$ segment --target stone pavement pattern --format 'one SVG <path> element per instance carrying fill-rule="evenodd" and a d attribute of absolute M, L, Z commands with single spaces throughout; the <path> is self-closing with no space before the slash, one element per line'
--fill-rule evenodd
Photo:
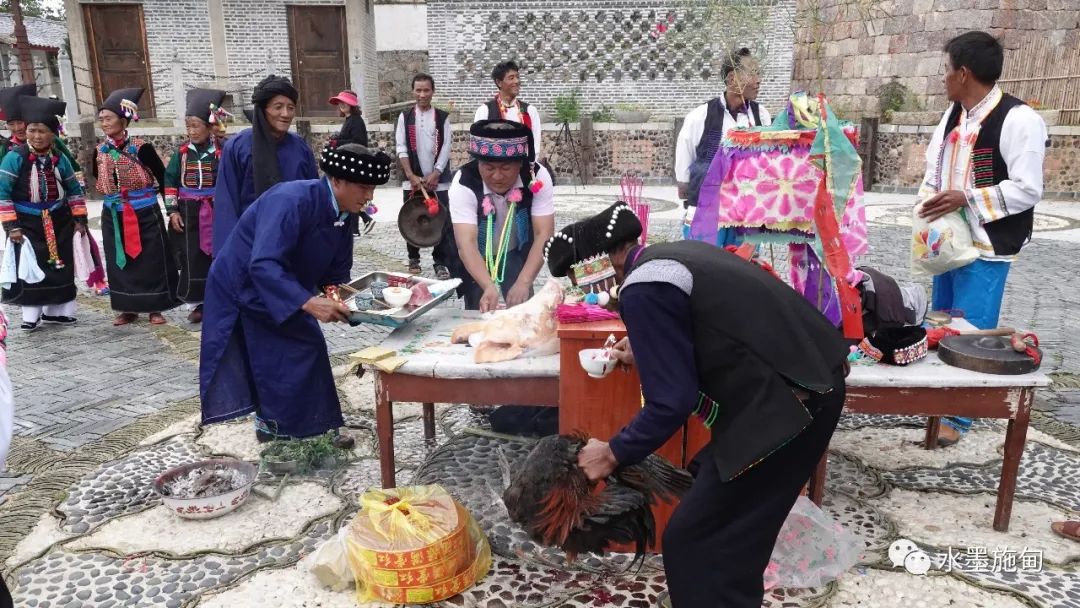
<path fill-rule="evenodd" d="M 170 326 L 111 328 L 107 299 L 80 295 L 80 324 L 9 337 L 9 359 L 16 390 L 17 427 L 8 469 L 0 479 L 0 557 L 18 606 L 107 608 L 111 606 L 352 606 L 353 596 L 322 589 L 308 572 L 312 551 L 355 512 L 355 496 L 378 481 L 371 382 L 348 373 L 343 356 L 384 338 L 385 328 L 325 327 L 350 430 L 359 438 L 354 460 L 338 469 L 290 479 L 277 503 L 254 496 L 235 514 L 208 522 L 186 522 L 170 516 L 148 487 L 163 469 L 210 455 L 258 458 L 249 421 L 199 429 L 197 411 L 198 327 L 187 324 L 181 309 L 168 313 Z M 1070 262 L 1080 249 L 1074 242 L 1037 238 L 1013 266 L 1003 321 L 1038 331 L 1056 374 L 1057 386 L 1040 397 L 1033 429 L 1022 466 L 1011 532 L 1001 535 L 990 530 L 1004 428 L 985 422 L 954 449 L 929 453 L 915 447 L 917 419 L 847 416 L 832 445 L 826 511 L 862 539 L 867 549 L 859 567 L 837 582 L 820 589 L 770 593 L 767 606 L 1033 606 L 1080 608 L 1080 543 L 1067 543 L 1049 533 L 1048 521 L 1077 515 L 1080 505 L 1080 383 L 1080 352 L 1065 337 L 1078 335 L 1077 303 L 1068 289 Z M 488 534 L 497 556 L 492 574 L 478 587 L 444 603 L 448 606 L 650 606 L 665 583 L 658 559 L 649 560 L 641 571 L 622 573 L 626 556 L 585 559 L 569 567 L 560 552 L 535 546 L 506 518 L 499 502 L 501 478 L 490 464 L 493 453 L 519 457 L 528 444 L 484 433 L 485 420 L 461 406 L 439 406 L 439 448 L 424 447 L 418 406 L 396 407 L 399 479 L 443 483 L 469 507 Z M 974 546 L 1042 549 L 1043 572 L 957 572 L 918 577 L 892 567 L 883 551 L 902 535 L 933 555 Z M 357 242 L 355 274 L 380 269 L 403 270 L 404 248 L 392 222 L 381 216 L 375 232 Z M 907 229 L 886 221 L 871 226 L 872 251 L 862 262 L 907 279 Z M 566 196 L 559 224 L 599 211 L 615 198 Z M 658 203 L 652 234 L 668 239 L 678 231 L 673 203 Z M 18 309 L 6 308 L 10 320 L 18 319 Z M 784 255 L 771 251 L 781 268 Z M 280 480 L 263 478 L 271 489 Z"/>

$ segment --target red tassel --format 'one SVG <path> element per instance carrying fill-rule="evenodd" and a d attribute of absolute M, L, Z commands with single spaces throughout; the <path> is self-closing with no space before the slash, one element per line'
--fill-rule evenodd
<path fill-rule="evenodd" d="M 835 280 L 840 303 L 844 337 L 850 339 L 860 339 L 864 337 L 861 302 L 857 289 L 848 284 L 846 278 L 852 271 L 850 260 L 839 234 L 839 228 L 832 202 L 832 197 L 828 192 L 824 173 L 819 184 L 814 206 L 815 224 L 818 236 L 821 240 L 825 256 L 824 262 L 828 271 Z"/>

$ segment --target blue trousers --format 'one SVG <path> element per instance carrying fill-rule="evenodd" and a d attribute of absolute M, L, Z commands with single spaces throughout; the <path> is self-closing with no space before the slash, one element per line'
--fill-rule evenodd
<path fill-rule="evenodd" d="M 979 259 L 970 264 L 934 277 L 932 295 L 932 310 L 961 310 L 965 319 L 978 329 L 992 329 L 997 328 L 1006 281 L 1011 263 Z M 971 419 L 959 417 L 946 417 L 942 422 L 961 432 L 968 430 L 971 425 Z"/>

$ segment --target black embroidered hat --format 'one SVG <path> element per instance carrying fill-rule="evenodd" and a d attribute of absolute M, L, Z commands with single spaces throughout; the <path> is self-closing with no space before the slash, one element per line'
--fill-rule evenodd
<path fill-rule="evenodd" d="M 520 123 L 508 120 L 496 119 L 476 121 L 470 128 L 470 136 L 468 144 L 468 151 L 472 157 L 479 160 L 498 161 L 509 161 L 518 160 L 528 162 L 532 160 L 532 131 Z"/>
<path fill-rule="evenodd" d="M 22 118 L 27 123 L 38 123 L 45 124 L 55 133 L 60 133 L 62 120 L 66 110 L 66 102 L 61 100 L 31 96 L 21 96 L 19 102 Z"/>
<path fill-rule="evenodd" d="M 928 344 L 926 330 L 920 326 L 906 326 L 880 329 L 867 339 L 873 347 L 881 352 L 881 362 L 897 365 L 907 365 L 925 357 L 928 351 Z"/>
<path fill-rule="evenodd" d="M 187 104 L 185 116 L 198 118 L 209 125 L 219 121 L 224 121 L 229 114 L 221 107 L 227 91 L 212 89 L 190 89 L 187 94 Z"/>
<path fill-rule="evenodd" d="M 362 145 L 353 143 L 343 143 L 337 145 L 329 144 L 323 149 L 320 159 L 320 167 L 327 175 L 348 181 L 362 184 L 379 185 L 386 183 L 389 179 L 393 160 L 390 156 L 381 151 L 374 151 Z"/>
<path fill-rule="evenodd" d="M 626 203 L 619 201 L 596 216 L 571 224 L 554 234 L 545 246 L 545 255 L 552 276 L 559 277 L 567 276 L 572 266 L 584 260 L 608 253 L 618 245 L 639 238 L 642 233 L 642 225 L 637 217 Z"/>
<path fill-rule="evenodd" d="M 4 120 L 9 121 L 20 121 L 24 120 L 21 108 L 21 98 L 27 96 L 34 97 L 37 93 L 37 89 L 36 84 L 32 83 L 0 89 L 0 110 L 2 110 Z"/>
<path fill-rule="evenodd" d="M 138 103 L 145 90 L 140 87 L 134 88 L 127 88 L 114 91 L 105 99 L 100 109 L 108 110 L 120 117 L 130 121 L 138 121 Z"/>

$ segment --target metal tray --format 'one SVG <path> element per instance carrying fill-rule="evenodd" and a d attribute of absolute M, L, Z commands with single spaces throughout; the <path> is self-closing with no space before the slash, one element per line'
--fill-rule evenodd
<path fill-rule="evenodd" d="M 370 311 L 352 311 L 349 317 L 350 325 L 373 324 L 396 328 L 406 325 L 434 308 L 454 294 L 456 290 L 450 290 L 421 306 L 414 308 L 403 307 L 392 313 L 381 313 Z M 411 286 L 419 283 L 434 284 L 440 282 L 429 278 L 401 273 L 376 271 L 352 280 L 347 285 L 358 292 L 369 290 L 370 284 L 379 279 L 392 285 L 396 281 Z M 355 294 L 342 293 L 343 299 L 348 299 Z"/>

